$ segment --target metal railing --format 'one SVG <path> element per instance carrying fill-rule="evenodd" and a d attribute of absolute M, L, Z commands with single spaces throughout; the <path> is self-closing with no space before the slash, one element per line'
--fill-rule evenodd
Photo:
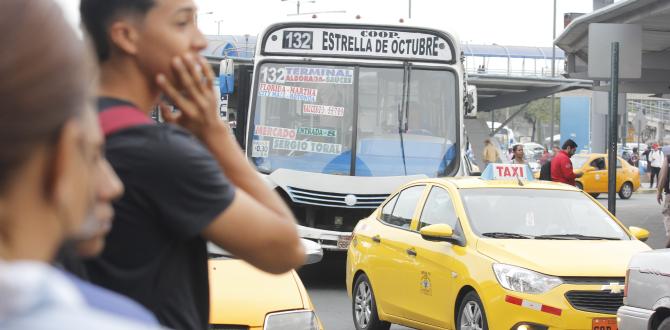
<path fill-rule="evenodd" d="M 670 102 L 666 101 L 656 101 L 657 105 L 652 105 L 652 104 L 643 102 L 639 100 L 628 100 L 627 105 L 627 111 L 635 110 L 635 112 L 642 111 L 648 120 L 667 123 L 670 119 Z"/>

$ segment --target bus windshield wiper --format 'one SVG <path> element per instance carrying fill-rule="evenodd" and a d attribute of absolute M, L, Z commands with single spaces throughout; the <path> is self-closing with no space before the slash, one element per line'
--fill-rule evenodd
<path fill-rule="evenodd" d="M 552 234 L 550 235 L 543 235 L 537 236 L 534 238 L 539 239 L 564 239 L 585 240 L 620 240 L 620 238 L 612 237 L 608 237 L 594 236 L 578 234 Z"/>
<path fill-rule="evenodd" d="M 520 239 L 533 239 L 534 237 L 530 235 L 518 234 L 519 233 L 498 232 L 486 232 L 488 233 L 483 233 L 482 236 L 484 236 L 494 238 L 501 238 Z"/>
<path fill-rule="evenodd" d="M 398 127 L 399 133 L 402 158 L 404 171 L 404 175 L 407 175 L 406 157 L 405 153 L 403 133 L 408 131 L 408 122 L 409 94 L 410 90 L 409 86 L 410 68 L 409 63 L 405 62 L 404 66 L 403 75 L 402 96 L 401 103 L 398 107 Z"/>
<path fill-rule="evenodd" d="M 404 175 L 407 175 L 406 159 L 404 145 L 403 132 L 402 121 L 403 123 L 402 115 L 403 111 L 402 110 L 402 106 L 400 103 L 398 106 L 398 130 L 400 141 L 401 152 L 403 164 L 404 171 Z"/>

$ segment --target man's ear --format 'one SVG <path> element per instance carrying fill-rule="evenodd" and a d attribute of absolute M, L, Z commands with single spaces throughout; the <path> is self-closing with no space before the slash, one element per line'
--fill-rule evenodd
<path fill-rule="evenodd" d="M 126 54 L 135 55 L 138 49 L 139 33 L 136 26 L 127 20 L 120 20 L 112 23 L 109 29 L 109 37 L 113 46 Z"/>

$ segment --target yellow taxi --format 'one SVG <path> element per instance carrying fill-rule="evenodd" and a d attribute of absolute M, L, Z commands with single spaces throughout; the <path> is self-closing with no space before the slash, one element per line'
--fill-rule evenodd
<path fill-rule="evenodd" d="M 622 305 L 624 280 L 627 264 L 633 254 L 651 249 L 642 242 L 650 235 L 646 230 L 634 227 L 626 228 L 599 203 L 582 191 L 565 184 L 534 180 L 528 166 L 507 164 L 490 164 L 481 177 L 425 179 L 411 182 L 394 193 L 369 217 L 360 221 L 355 228 L 347 257 L 346 281 L 348 293 L 352 301 L 352 311 L 355 328 L 361 330 L 389 329 L 391 322 L 421 329 L 525 329 L 593 329 L 616 330 L 616 311 Z"/>
<path fill-rule="evenodd" d="M 608 164 L 607 154 L 575 154 L 571 159 L 574 171 L 583 173 L 582 177 L 577 179 L 577 187 L 596 197 L 601 193 L 606 193 L 608 190 L 608 172 L 607 168 Z M 616 188 L 617 186 L 617 192 L 622 199 L 627 199 L 631 197 L 634 191 L 638 190 L 640 186 L 640 177 L 639 170 L 635 167 L 631 165 L 620 157 L 617 157 L 616 171 L 617 177 Z"/>
<path fill-rule="evenodd" d="M 305 288 L 297 273 L 293 270 L 284 274 L 276 275 L 263 272 L 243 261 L 234 258 L 227 252 L 211 244 L 207 247 L 210 255 L 209 266 L 210 292 L 210 330 L 263 330 L 324 330 L 321 322 L 315 313 L 315 309 Z M 303 240 L 308 252 L 308 263 L 314 263 L 320 261 L 323 254 L 322 249 L 316 243 Z"/>

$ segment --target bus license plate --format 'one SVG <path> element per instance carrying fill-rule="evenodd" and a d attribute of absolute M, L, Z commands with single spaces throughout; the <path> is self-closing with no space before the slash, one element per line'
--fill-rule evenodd
<path fill-rule="evenodd" d="M 351 236 L 339 236 L 337 244 L 338 248 L 343 249 L 348 249 L 349 246 L 351 242 L 352 238 Z"/>
<path fill-rule="evenodd" d="M 618 327 L 616 318 L 596 318 L 592 320 L 592 329 L 595 330 L 618 330 Z"/>

